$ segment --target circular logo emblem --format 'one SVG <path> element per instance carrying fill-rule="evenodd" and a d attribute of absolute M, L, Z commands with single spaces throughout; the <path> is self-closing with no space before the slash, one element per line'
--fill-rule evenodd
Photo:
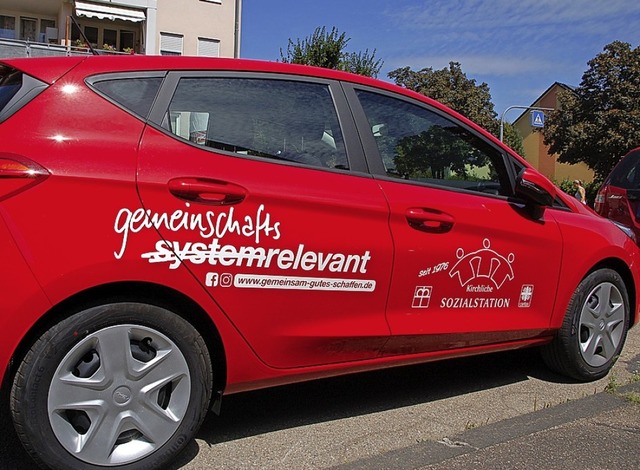
<path fill-rule="evenodd" d="M 131 399 L 132 392 L 129 388 L 125 386 L 121 386 L 116 389 L 113 394 L 113 398 L 115 403 L 121 405 L 128 403 Z"/>

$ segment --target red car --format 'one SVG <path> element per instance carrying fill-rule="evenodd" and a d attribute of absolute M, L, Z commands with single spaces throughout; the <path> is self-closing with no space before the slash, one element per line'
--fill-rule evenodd
<path fill-rule="evenodd" d="M 614 168 L 605 180 L 596 197 L 595 204 L 595 209 L 599 214 L 612 220 L 632 231 L 637 242 L 640 242 L 640 148 L 636 148 L 624 156 Z"/>
<path fill-rule="evenodd" d="M 41 464 L 60 469 L 117 468 L 162 468 L 192 439 L 209 408 L 218 410 L 222 395 L 338 374 L 539 345 L 547 363 L 556 371 L 579 380 L 594 380 L 607 374 L 623 346 L 628 328 L 638 322 L 638 248 L 625 232 L 563 193 L 495 138 L 461 116 L 428 98 L 383 82 L 335 71 L 282 64 L 235 60 L 133 56 L 0 60 L 0 241 L 3 253 L 0 274 L 0 373 L 3 402 L 27 451 Z"/>

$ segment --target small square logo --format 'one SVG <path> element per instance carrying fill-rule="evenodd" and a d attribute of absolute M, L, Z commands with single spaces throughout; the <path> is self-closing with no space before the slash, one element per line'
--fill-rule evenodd
<path fill-rule="evenodd" d="M 220 286 L 223 287 L 230 287 L 233 283 L 233 275 L 229 273 L 225 273 L 220 276 Z"/>
<path fill-rule="evenodd" d="M 432 286 L 417 286 L 415 290 L 412 304 L 412 308 L 428 308 L 432 292 Z"/>
<path fill-rule="evenodd" d="M 523 285 L 521 289 L 520 297 L 519 298 L 518 307 L 525 308 L 530 307 L 532 301 L 533 295 L 534 285 Z"/>

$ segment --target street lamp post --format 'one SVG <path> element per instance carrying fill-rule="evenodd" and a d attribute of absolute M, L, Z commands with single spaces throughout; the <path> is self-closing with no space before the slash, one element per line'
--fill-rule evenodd
<path fill-rule="evenodd" d="M 555 108 L 550 108 L 530 106 L 520 106 L 514 105 L 516 106 L 510 106 L 504 110 L 501 116 L 500 123 L 500 141 L 503 142 L 504 132 L 504 118 L 507 112 L 512 109 L 529 109 L 538 110 L 551 111 Z"/>

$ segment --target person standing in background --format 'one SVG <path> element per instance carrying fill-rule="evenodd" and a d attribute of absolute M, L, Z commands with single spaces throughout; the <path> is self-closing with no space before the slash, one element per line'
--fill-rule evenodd
<path fill-rule="evenodd" d="M 586 192 L 583 183 L 579 180 L 577 179 L 573 181 L 573 183 L 576 188 L 575 197 L 579 200 L 584 204 L 586 204 Z"/>

